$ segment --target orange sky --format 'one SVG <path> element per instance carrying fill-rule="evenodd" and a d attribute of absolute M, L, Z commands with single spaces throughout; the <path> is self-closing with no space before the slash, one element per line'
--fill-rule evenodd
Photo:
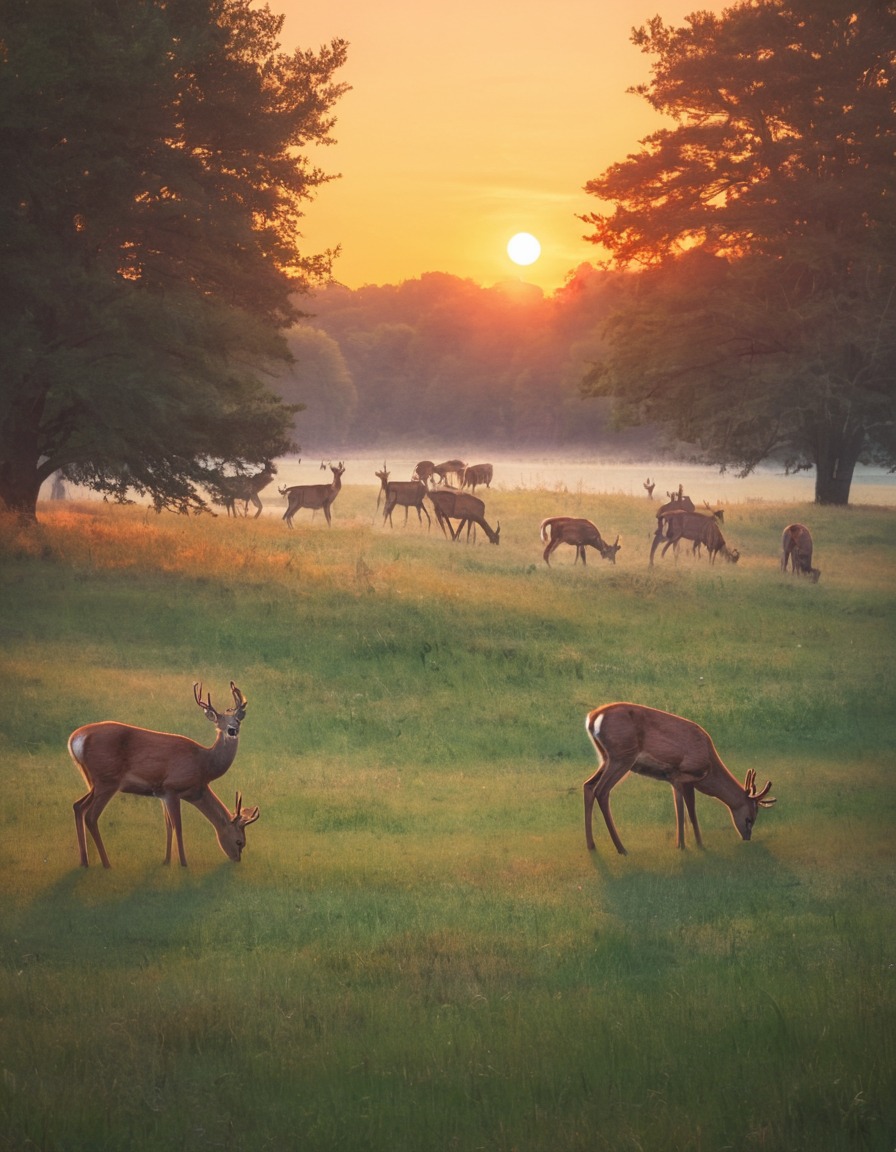
<path fill-rule="evenodd" d="M 423 4 L 418 0 L 268 0 L 272 10 L 286 13 L 283 48 L 315 48 L 337 36 L 349 42 L 348 64 L 337 77 L 353 87 L 337 106 L 336 146 L 314 153 L 316 164 L 343 177 L 323 187 L 307 209 L 304 233 L 308 252 L 341 245 L 334 278 L 351 287 L 401 282 L 429 271 L 446 272 L 488 285 L 519 277 L 552 293 L 578 264 L 597 257 L 577 216 L 598 206 L 582 189 L 585 182 L 628 154 L 659 122 L 646 101 L 625 91 L 648 76 L 649 60 L 629 42 L 630 29 L 658 13 L 675 25 L 696 8 L 720 9 L 721 4 L 679 0 L 513 0 L 456 0 Z M 506 254 L 506 241 L 518 230 L 534 233 L 543 245 L 540 261 L 526 268 L 516 267 Z"/>

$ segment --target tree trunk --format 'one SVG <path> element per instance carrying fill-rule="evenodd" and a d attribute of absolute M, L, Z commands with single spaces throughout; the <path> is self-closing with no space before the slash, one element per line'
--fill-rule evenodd
<path fill-rule="evenodd" d="M 38 496 L 42 479 L 32 470 L 30 474 L 25 476 L 10 469 L 7 461 L 0 468 L 0 502 L 17 515 L 23 522 L 34 523 L 37 519 L 36 512 Z"/>
<path fill-rule="evenodd" d="M 825 429 L 819 433 L 816 455 L 815 503 L 820 504 L 845 506 L 849 504 L 849 495 L 855 467 L 865 440 L 864 430 L 858 429 L 849 430 L 839 433 L 832 429 Z"/>
<path fill-rule="evenodd" d="M 16 421 L 12 412 L 0 446 L 0 502 L 17 515 L 23 522 L 36 523 L 36 509 L 41 484 L 54 469 L 41 462 L 41 457 L 33 430 L 20 421 Z"/>

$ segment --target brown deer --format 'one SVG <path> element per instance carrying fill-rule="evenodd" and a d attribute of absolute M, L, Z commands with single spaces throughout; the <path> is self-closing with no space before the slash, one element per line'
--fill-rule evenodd
<path fill-rule="evenodd" d="M 322 470 L 329 466 L 333 475 L 333 480 L 330 484 L 301 485 L 278 489 L 281 495 L 287 497 L 287 507 L 282 519 L 286 521 L 289 528 L 293 527 L 292 520 L 297 511 L 302 508 L 314 510 L 323 509 L 328 526 L 331 526 L 331 507 L 341 489 L 341 479 L 346 467 L 341 461 L 337 466 L 321 463 Z"/>
<path fill-rule="evenodd" d="M 653 500 L 653 494 L 655 487 L 655 481 L 651 481 L 649 477 L 647 477 L 643 485 L 643 486 L 647 492 L 648 496 L 651 501 Z"/>
<path fill-rule="evenodd" d="M 234 707 L 219 713 L 211 704 L 210 695 L 203 702 L 200 683 L 193 684 L 195 702 L 217 729 L 216 740 L 209 748 L 181 735 L 155 731 L 113 721 L 94 722 L 74 730 L 68 741 L 69 752 L 88 786 L 88 792 L 73 804 L 81 864 L 88 867 L 86 830 L 90 831 L 104 867 L 111 867 L 98 827 L 99 816 L 117 792 L 160 798 L 164 806 L 169 833 L 175 833 L 181 865 L 186 865 L 181 826 L 180 801 L 192 802 L 215 826 L 220 846 L 231 859 L 238 860 L 245 842 L 243 828 L 258 818 L 258 809 L 237 813 L 224 824 L 219 800 L 207 796 L 209 782 L 222 776 L 231 767 L 237 752 L 240 726 L 246 715 L 247 701 L 235 684 L 231 682 Z"/>
<path fill-rule="evenodd" d="M 236 501 L 244 501 L 244 516 L 248 516 L 248 508 L 250 501 L 256 508 L 255 518 L 260 517 L 263 507 L 259 494 L 273 479 L 277 471 L 273 462 L 267 461 L 262 471 L 247 477 L 226 477 L 222 483 L 222 501 L 229 516 L 237 517 Z"/>
<path fill-rule="evenodd" d="M 195 800 L 184 797 L 205 816 L 214 827 L 219 846 L 228 858 L 239 863 L 246 844 L 245 827 L 257 821 L 260 815 L 259 807 L 243 810 L 241 792 L 236 793 L 235 811 L 231 813 L 210 787 L 206 786 Z M 179 828 L 179 812 L 173 821 L 168 806 L 164 805 L 167 838 L 164 864 L 169 865 L 171 856 L 172 832 Z M 181 841 L 178 834 L 178 847 L 181 866 L 187 866 Z M 171 805 L 172 810 L 179 805 L 179 800 L 175 797 Z"/>
<path fill-rule="evenodd" d="M 422 460 L 417 463 L 411 479 L 419 480 L 428 485 L 429 482 L 432 478 L 435 466 L 432 460 Z"/>
<path fill-rule="evenodd" d="M 748 771 L 743 785 L 730 773 L 721 760 L 708 733 L 694 722 L 673 714 L 640 705 L 622 702 L 607 704 L 591 711 L 586 718 L 586 728 L 601 761 L 598 769 L 583 785 L 586 845 L 592 851 L 595 847 L 592 828 L 593 804 L 597 802 L 617 852 L 627 854 L 613 822 L 610 806 L 610 791 L 630 772 L 668 783 L 673 787 L 676 810 L 677 848 L 685 848 L 684 808 L 686 807 L 698 846 L 703 847 L 696 815 L 695 790 L 718 799 L 728 807 L 734 824 L 743 840 L 749 841 L 760 807 L 771 807 L 776 798 L 766 798 L 771 786 L 770 780 L 761 791 L 756 792 L 755 771 Z"/>
<path fill-rule="evenodd" d="M 389 480 L 390 473 L 388 472 L 385 460 L 382 471 L 375 471 L 374 475 L 380 480 L 380 489 L 377 495 L 376 511 L 379 510 L 381 500 L 384 496 L 386 492 L 386 487 Z"/>
<path fill-rule="evenodd" d="M 386 502 L 384 508 L 383 524 L 387 519 L 392 527 L 392 513 L 397 504 L 405 509 L 405 525 L 407 522 L 409 510 L 413 506 L 418 511 L 418 519 L 422 526 L 422 515 L 426 516 L 429 528 L 431 525 L 431 519 L 423 501 L 427 491 L 427 485 L 422 481 L 416 480 L 408 481 L 389 481 L 386 485 Z"/>
<path fill-rule="evenodd" d="M 481 526 L 492 544 L 499 545 L 500 522 L 493 531 L 485 519 L 485 505 L 481 499 L 470 494 L 451 489 L 432 489 L 426 493 L 434 507 L 437 521 L 445 534 L 450 534 L 452 540 L 457 540 L 463 527 L 467 525 L 467 539 L 469 542 L 470 528 L 474 524 Z M 456 532 L 451 525 L 451 519 L 460 520 Z M 446 533 L 446 523 L 449 529 Z"/>
<path fill-rule="evenodd" d="M 476 486 L 484 484 L 489 489 L 493 476 L 493 466 L 490 462 L 468 466 L 464 469 L 461 480 L 461 488 L 469 488 L 475 493 Z"/>
<path fill-rule="evenodd" d="M 459 483 L 461 483 L 466 463 L 460 459 L 454 458 L 433 466 L 433 474 L 439 477 L 440 483 L 444 484 L 448 483 L 448 478 L 452 477 Z"/>
<path fill-rule="evenodd" d="M 585 550 L 586 546 L 594 547 L 602 557 L 615 565 L 616 555 L 621 547 L 618 534 L 613 545 L 606 544 L 597 527 L 587 519 L 571 517 L 552 517 L 544 520 L 540 527 L 540 535 L 542 542 L 548 542 L 542 557 L 550 567 L 550 555 L 562 544 L 574 545 L 576 552 L 574 564 L 581 558 L 583 565 L 587 565 Z"/>
<path fill-rule="evenodd" d="M 813 541 L 809 529 L 804 525 L 796 523 L 787 526 L 784 530 L 782 540 L 781 571 L 786 572 L 789 560 L 793 574 L 808 576 L 813 583 L 817 583 L 821 574 L 819 569 L 812 567 Z"/>
<path fill-rule="evenodd" d="M 720 552 L 730 563 L 737 563 L 740 557 L 740 551 L 728 549 L 720 528 L 718 521 L 714 515 L 705 515 L 694 512 L 674 511 L 667 514 L 665 518 L 666 527 L 664 536 L 662 521 L 658 522 L 658 526 L 651 546 L 649 565 L 653 565 L 655 552 L 660 543 L 664 542 L 661 559 L 670 547 L 676 547 L 683 538 L 706 547 L 709 554 L 710 562 L 714 563 L 716 555 Z"/>

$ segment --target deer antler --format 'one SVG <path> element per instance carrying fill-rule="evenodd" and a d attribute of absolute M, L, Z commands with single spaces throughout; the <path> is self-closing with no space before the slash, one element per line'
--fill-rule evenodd
<path fill-rule="evenodd" d="M 210 702 L 210 691 L 207 695 L 207 700 L 203 701 L 201 697 L 202 691 L 202 686 L 201 682 L 195 682 L 193 686 L 194 696 L 196 703 L 205 713 L 208 718 L 215 721 L 219 715 Z"/>
<path fill-rule="evenodd" d="M 232 680 L 230 685 L 234 701 L 235 714 L 239 720 L 245 719 L 247 700 Z"/>

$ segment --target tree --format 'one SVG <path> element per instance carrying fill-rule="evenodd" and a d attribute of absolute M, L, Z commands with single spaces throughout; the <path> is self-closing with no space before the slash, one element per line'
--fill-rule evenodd
<path fill-rule="evenodd" d="M 287 402 L 296 401 L 303 411 L 302 422 L 303 434 L 311 443 L 338 446 L 345 443 L 357 402 L 356 390 L 338 343 L 324 332 L 303 322 L 290 329 L 287 339 L 293 363 L 273 388 Z"/>
<path fill-rule="evenodd" d="M 282 332 L 298 315 L 291 297 L 328 273 L 333 254 L 299 255 L 302 206 L 327 177 L 303 155 L 309 145 L 331 143 L 332 107 L 344 90 L 332 77 L 345 60 L 345 43 L 336 40 L 316 53 L 278 50 L 282 18 L 242 0 L 0 0 L 0 390 L 0 500 L 26 518 L 34 518 L 40 483 L 56 470 L 122 500 L 130 490 L 149 495 L 157 508 L 202 506 L 201 485 L 214 483 L 224 469 L 248 470 L 290 448 L 293 412 L 262 385 L 259 367 L 290 356 Z"/>
<path fill-rule="evenodd" d="M 659 17 L 634 32 L 633 41 L 656 58 L 651 81 L 634 89 L 674 122 L 645 139 L 642 149 L 588 184 L 586 190 L 614 207 L 583 217 L 616 267 L 630 270 L 626 299 L 612 323 L 610 352 L 584 380 L 586 393 L 614 396 L 623 422 L 657 421 L 699 448 L 706 459 L 747 472 L 768 456 L 782 457 L 790 467 L 816 467 L 816 501 L 846 504 L 855 463 L 870 459 L 896 468 L 896 107 L 896 5 L 880 0 L 744 0 L 720 14 L 696 12 L 681 29 L 666 26 Z"/>

